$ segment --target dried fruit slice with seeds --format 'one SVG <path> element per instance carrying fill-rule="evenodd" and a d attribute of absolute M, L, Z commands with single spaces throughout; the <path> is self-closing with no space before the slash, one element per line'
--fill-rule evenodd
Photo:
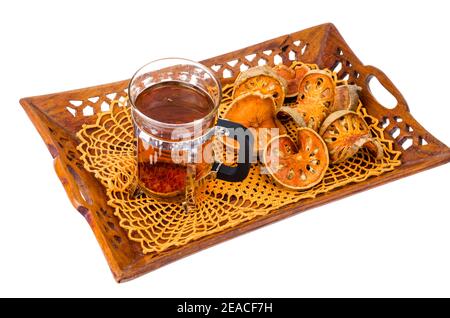
<path fill-rule="evenodd" d="M 301 104 L 316 104 L 321 105 L 325 107 L 330 108 L 334 99 L 335 81 L 331 74 L 327 71 L 323 70 L 310 70 L 305 76 L 299 85 L 299 95 L 297 101 Z"/>
<path fill-rule="evenodd" d="M 355 112 L 346 110 L 341 110 L 333 113 L 328 116 L 321 127 L 320 134 L 323 138 L 328 148 L 331 163 L 336 164 L 344 161 L 356 154 L 361 147 L 366 146 L 374 157 L 379 160 L 383 155 L 383 150 L 381 145 L 377 139 L 372 137 L 369 127 L 362 116 Z"/>
<path fill-rule="evenodd" d="M 272 139 L 269 142 L 264 152 L 263 161 L 267 169 L 275 181 L 279 184 L 290 189 L 297 190 L 304 190 L 312 187 L 322 180 L 325 174 L 329 164 L 329 160 L 327 148 L 323 140 L 316 132 L 309 128 L 298 128 L 298 145 L 287 135 L 278 136 Z"/>
<path fill-rule="evenodd" d="M 255 151 L 262 150 L 275 133 L 283 134 L 287 133 L 284 127 L 275 117 L 275 111 L 276 107 L 274 98 L 270 95 L 265 95 L 259 92 L 251 92 L 239 96 L 231 103 L 227 112 L 225 113 L 224 118 L 238 123 L 250 129 L 255 139 Z M 230 145 L 230 140 L 226 139 L 226 144 L 235 148 L 238 147 L 236 142 L 233 140 Z M 278 129 L 278 131 L 272 131 L 272 129 Z"/>
<path fill-rule="evenodd" d="M 286 114 L 292 117 L 297 124 L 303 127 L 309 127 L 316 131 L 318 131 L 323 121 L 328 115 L 333 104 L 335 91 L 335 81 L 329 72 L 320 70 L 310 70 L 305 76 L 299 85 L 297 103 L 291 106 L 287 106 L 281 107 L 276 114 Z"/>
<path fill-rule="evenodd" d="M 248 92 L 259 92 L 264 95 L 270 95 L 274 98 L 277 108 L 282 106 L 286 95 L 287 81 L 276 73 L 271 67 L 265 65 L 251 68 L 246 71 L 240 73 L 235 82 L 232 96 L 234 99 Z"/>

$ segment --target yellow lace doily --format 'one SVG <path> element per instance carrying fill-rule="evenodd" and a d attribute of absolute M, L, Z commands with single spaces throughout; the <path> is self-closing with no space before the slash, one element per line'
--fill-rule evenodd
<path fill-rule="evenodd" d="M 329 168 L 323 180 L 311 189 L 304 191 L 287 190 L 276 185 L 268 175 L 261 175 L 258 165 L 254 164 L 247 178 L 243 182 L 230 183 L 219 180 L 210 180 L 206 185 L 204 191 L 198 194 L 197 212 L 186 213 L 181 204 L 159 202 L 147 196 L 133 197 L 128 190 L 133 184 L 135 179 L 134 134 L 129 107 L 124 103 L 114 102 L 109 112 L 99 114 L 96 123 L 92 125 L 84 125 L 77 135 L 80 141 L 78 148 L 85 168 L 96 176 L 105 187 L 109 200 L 108 204 L 114 208 L 114 213 L 120 220 L 120 226 L 126 230 L 130 240 L 140 243 L 143 253 L 155 254 L 173 247 L 181 246 L 193 241 L 238 225 L 257 217 L 266 215 L 286 205 L 308 198 L 314 198 L 319 194 L 328 192 L 351 183 L 363 181 L 370 177 L 380 175 L 400 165 L 400 152 L 393 150 L 392 141 L 385 139 L 383 131 L 378 125 L 378 120 L 370 116 L 362 106 L 358 107 L 358 112 L 363 115 L 369 125 L 374 136 L 378 137 L 384 147 L 384 159 L 375 161 L 365 149 L 361 149 L 356 155 L 347 161 Z M 223 90 L 223 99 L 220 109 L 220 115 L 224 114 L 231 100 L 232 85 L 226 85 Z M 287 128 L 291 136 L 295 138 L 295 124 L 288 121 Z"/>

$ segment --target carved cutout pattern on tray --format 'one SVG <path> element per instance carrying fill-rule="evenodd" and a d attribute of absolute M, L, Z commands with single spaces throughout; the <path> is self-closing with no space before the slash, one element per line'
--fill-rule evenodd
<path fill-rule="evenodd" d="M 79 153 L 76 149 L 77 145 L 72 138 L 63 131 L 58 129 L 52 122 L 47 122 L 46 129 L 54 144 L 47 144 L 50 152 L 56 159 L 55 164 L 56 169 L 63 169 L 66 173 L 68 178 L 72 178 L 78 185 L 78 190 L 76 196 L 79 195 L 81 200 L 74 199 L 85 205 L 78 204 L 77 209 L 84 217 L 90 209 L 96 216 L 96 226 L 102 227 L 102 231 L 106 234 L 106 242 L 115 250 L 123 252 L 127 249 L 122 247 L 126 243 L 122 239 L 124 230 L 120 226 L 117 217 L 114 216 L 112 208 L 106 202 L 98 201 L 94 202 L 94 198 L 90 197 L 95 194 L 88 190 L 86 184 L 86 179 L 91 175 L 84 169 L 84 165 Z M 67 186 L 69 184 L 68 179 L 63 185 Z"/>
<path fill-rule="evenodd" d="M 69 100 L 67 104 L 66 109 L 73 117 L 88 117 L 102 112 L 106 112 L 110 110 L 110 105 L 113 101 L 117 101 L 124 102 L 127 96 L 127 89 L 124 90 L 93 96 L 83 100 L 78 100 L 74 99 Z"/>
<path fill-rule="evenodd" d="M 218 78 L 234 81 L 240 72 L 252 67 L 259 65 L 268 65 L 273 66 L 279 64 L 289 65 L 294 61 L 302 60 L 302 56 L 305 54 L 308 47 L 308 43 L 303 41 L 297 40 L 293 41 L 289 39 L 282 47 L 270 49 L 262 51 L 257 51 L 245 55 L 245 56 L 222 63 L 216 63 L 208 66 L 212 69 Z"/>
<path fill-rule="evenodd" d="M 363 88 L 363 92 L 368 94 L 371 102 L 377 103 L 379 109 L 387 110 L 384 115 L 377 118 L 381 127 L 385 128 L 388 135 L 393 139 L 396 150 L 405 150 L 406 154 L 414 152 L 423 147 L 428 145 L 425 134 L 427 132 L 421 127 L 417 127 L 418 123 L 413 118 L 410 113 L 406 102 L 402 97 L 397 108 L 404 113 L 404 118 L 398 117 L 398 111 L 391 111 L 382 105 L 369 93 L 369 83 L 372 75 L 362 79 L 360 72 L 356 67 L 361 67 L 359 62 L 355 61 L 356 57 L 339 46 L 334 46 L 328 50 L 335 53 L 333 55 L 329 55 L 324 58 L 322 67 L 330 69 L 336 73 L 338 80 L 346 81 L 349 84 L 357 84 Z M 398 93 L 394 96 L 402 96 Z M 375 117 L 375 113 L 370 115 Z M 413 128 L 416 126 L 417 131 Z"/>

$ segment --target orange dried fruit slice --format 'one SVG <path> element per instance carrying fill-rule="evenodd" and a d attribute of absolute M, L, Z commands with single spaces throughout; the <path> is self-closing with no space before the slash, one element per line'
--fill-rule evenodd
<path fill-rule="evenodd" d="M 282 107 L 286 93 L 287 84 L 286 80 L 276 73 L 271 67 L 265 65 L 263 66 L 257 66 L 240 73 L 235 82 L 232 96 L 234 99 L 248 92 L 259 92 L 264 95 L 268 95 L 272 96 L 277 107 Z"/>
<path fill-rule="evenodd" d="M 320 70 L 310 70 L 305 76 L 299 85 L 299 95 L 297 101 L 301 104 L 316 104 L 321 105 L 325 107 L 330 108 L 332 104 L 334 98 L 335 82 L 333 78 L 328 71 Z"/>
<path fill-rule="evenodd" d="M 336 87 L 335 91 L 334 102 L 330 112 L 341 110 L 347 110 L 356 111 L 359 104 L 359 98 L 358 91 L 361 91 L 361 87 L 354 85 L 341 85 Z"/>
<path fill-rule="evenodd" d="M 288 67 L 282 64 L 279 64 L 274 67 L 275 72 L 279 75 L 286 80 L 287 84 L 286 97 L 289 98 L 294 97 L 298 95 L 298 88 L 299 84 L 304 77 L 310 69 L 308 66 L 303 64 L 297 65 L 293 68 L 292 67 Z"/>
<path fill-rule="evenodd" d="M 255 151 L 262 150 L 275 133 L 282 134 L 286 133 L 284 126 L 276 119 L 275 114 L 276 105 L 275 100 L 272 95 L 265 95 L 259 92 L 251 92 L 239 96 L 231 103 L 227 112 L 225 113 L 224 118 L 231 121 L 236 122 L 250 129 L 255 139 Z M 235 148 L 238 147 L 237 142 L 233 140 L 231 146 L 230 143 L 230 139 L 227 139 L 226 144 Z"/>
<path fill-rule="evenodd" d="M 298 91 L 297 103 L 291 106 L 287 106 L 281 107 L 276 114 L 286 114 L 292 117 L 297 124 L 303 127 L 309 127 L 316 131 L 318 131 L 323 121 L 328 115 L 333 104 L 335 91 L 335 81 L 329 72 L 320 70 L 310 70 L 305 76 L 299 84 Z"/>
<path fill-rule="evenodd" d="M 327 148 L 322 138 L 313 130 L 309 128 L 298 128 L 298 145 L 287 135 L 277 136 L 270 140 L 263 154 L 263 161 L 269 173 L 277 183 L 287 188 L 295 190 L 303 190 L 311 188 L 322 180 L 325 174 L 329 164 L 329 160 Z"/>
<path fill-rule="evenodd" d="M 344 161 L 356 154 L 362 146 L 366 146 L 374 157 L 379 160 L 383 155 L 383 148 L 377 139 L 372 137 L 370 130 L 363 117 L 352 111 L 342 110 L 334 112 L 329 116 L 326 119 L 320 129 L 320 134 L 324 140 L 328 148 L 331 163 L 336 164 Z"/>

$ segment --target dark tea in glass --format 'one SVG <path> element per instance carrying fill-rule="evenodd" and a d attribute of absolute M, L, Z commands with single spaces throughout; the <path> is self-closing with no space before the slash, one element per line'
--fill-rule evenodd
<path fill-rule="evenodd" d="M 190 147 L 186 149 L 181 149 L 176 153 L 171 149 L 165 150 L 147 143 L 142 139 L 138 139 L 138 178 L 146 190 L 160 196 L 172 197 L 182 194 L 190 177 L 196 181 L 206 176 L 209 172 L 212 159 L 209 152 L 204 150 L 211 146 L 211 139 L 196 146 L 195 152 L 206 157 L 189 158 L 189 153 L 195 150 Z M 161 122 L 171 124 L 185 124 L 200 120 L 214 110 L 214 103 L 210 96 L 201 89 L 191 84 L 178 81 L 167 81 L 147 88 L 138 95 L 134 103 L 136 108 L 144 115 Z"/>
<path fill-rule="evenodd" d="M 201 180 L 213 171 L 218 178 L 228 181 L 241 181 L 247 176 L 250 166 L 250 151 L 252 144 L 251 134 L 241 125 L 228 121 L 218 119 L 218 110 L 221 98 L 221 86 L 211 70 L 203 65 L 186 59 L 162 59 L 150 63 L 138 70 L 132 78 L 129 85 L 129 97 L 137 142 L 137 163 L 138 185 L 141 190 L 151 196 L 164 201 L 181 200 L 189 210 L 195 206 L 195 194 Z M 213 160 L 212 140 L 214 136 L 225 134 L 237 140 L 242 136 L 242 144 L 239 149 L 239 161 L 236 166 L 230 167 Z"/>

